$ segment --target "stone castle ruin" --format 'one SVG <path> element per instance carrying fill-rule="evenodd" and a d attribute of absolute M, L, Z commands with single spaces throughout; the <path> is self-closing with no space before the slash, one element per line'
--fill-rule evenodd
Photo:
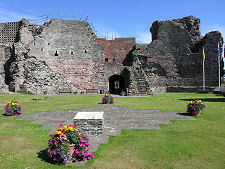
<path fill-rule="evenodd" d="M 187 90 L 191 91 L 202 86 L 202 50 L 204 45 L 206 59 L 205 61 L 206 87 L 210 89 L 218 86 L 218 68 L 217 45 L 219 41 L 222 48 L 223 39 L 221 33 L 217 31 L 210 32 L 201 38 L 200 25 L 200 19 L 191 16 L 183 18 L 165 21 L 155 21 L 150 30 L 152 34 L 152 42 L 146 46 L 136 44 L 135 38 L 117 38 L 113 40 L 108 40 L 104 38 L 98 38 L 93 31 L 88 22 L 82 21 L 53 19 L 42 26 L 31 24 L 25 18 L 18 22 L 0 23 L 0 92 L 17 92 L 37 94 L 42 94 L 45 90 L 52 94 L 57 94 L 59 89 L 69 89 L 75 92 L 79 92 L 93 89 L 99 92 L 109 89 L 111 93 L 119 93 L 122 91 L 127 91 L 129 95 L 153 95 L 163 93 L 167 91 Z M 222 69 L 224 63 L 220 60 Z"/>

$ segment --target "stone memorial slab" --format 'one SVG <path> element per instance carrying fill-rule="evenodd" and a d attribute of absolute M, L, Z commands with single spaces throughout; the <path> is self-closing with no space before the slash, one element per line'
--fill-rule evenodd
<path fill-rule="evenodd" d="M 88 134 L 95 135 L 102 134 L 103 122 L 103 116 L 104 112 L 78 112 L 76 116 L 74 118 L 74 124 L 80 131 L 81 132 L 86 133 L 84 134 Z"/>

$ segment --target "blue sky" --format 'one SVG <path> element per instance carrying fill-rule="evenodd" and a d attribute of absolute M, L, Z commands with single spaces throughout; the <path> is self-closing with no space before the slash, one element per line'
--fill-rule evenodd
<path fill-rule="evenodd" d="M 191 15 L 201 19 L 201 32 L 203 37 L 208 32 L 214 30 L 218 30 L 225 36 L 225 0 L 189 0 L 185 1 L 179 0 L 110 0 L 63 0 L 65 1 L 57 0 L 39 0 L 35 1 L 29 0 L 0 0 L 0 22 L 20 21 L 22 17 L 30 19 L 40 16 L 45 15 L 49 9 L 53 12 L 66 15 L 78 14 L 84 16 L 88 15 L 88 21 L 93 24 L 98 36 L 107 36 L 108 38 L 115 37 L 136 37 L 137 43 L 149 43 L 151 40 L 150 28 L 152 23 L 156 20 L 167 20 L 179 18 Z M 72 19 L 70 18 L 61 18 L 64 19 Z"/>

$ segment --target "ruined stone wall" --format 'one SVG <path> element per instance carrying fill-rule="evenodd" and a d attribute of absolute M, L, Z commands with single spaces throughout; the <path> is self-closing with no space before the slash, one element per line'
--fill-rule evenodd
<path fill-rule="evenodd" d="M 170 87 L 183 86 L 202 86 L 202 67 L 203 61 L 202 50 L 204 45 L 206 56 L 207 56 L 205 62 L 206 86 L 210 87 L 214 87 L 218 85 L 218 70 L 217 49 L 216 45 L 217 45 L 219 41 L 221 45 L 223 40 L 221 33 L 217 32 L 213 32 L 208 34 L 203 38 L 201 37 L 200 26 L 200 20 L 192 16 L 166 21 L 156 21 L 153 23 L 151 28 L 152 38 L 153 41 L 148 45 L 147 49 L 143 51 L 139 50 L 135 50 L 133 53 L 133 65 L 135 68 L 138 64 L 145 71 L 148 77 L 151 86 L 166 86 Z"/>
<path fill-rule="evenodd" d="M 10 56 L 11 58 L 11 51 L 12 51 L 11 47 L 3 45 L 0 45 L 0 92 L 3 92 L 4 93 L 8 91 L 8 87 L 10 79 L 10 71 L 9 73 L 8 69 L 11 63 Z"/>
<path fill-rule="evenodd" d="M 20 22 L 10 22 L 6 23 L 0 23 L 0 44 L 13 43 L 18 41 L 18 34 L 20 26 Z"/>
<path fill-rule="evenodd" d="M 75 91 L 77 90 L 92 89 L 97 89 L 108 88 L 103 82 L 105 78 L 102 64 L 104 63 L 103 47 L 96 43 L 96 37 L 92 30 L 87 22 L 79 21 L 51 20 L 51 22 L 47 23 L 42 27 L 31 25 L 25 20 L 24 20 L 19 32 L 19 42 L 14 44 L 15 48 L 15 54 L 16 58 L 11 65 L 11 75 L 10 90 L 12 91 L 32 93 L 43 93 L 44 90 L 48 90 L 49 93 L 57 93 L 57 89 L 62 89 L 69 88 Z"/>
<path fill-rule="evenodd" d="M 109 83 L 109 78 L 113 75 L 118 75 L 123 77 L 125 81 L 124 88 L 128 88 L 133 95 L 137 94 L 141 95 L 148 94 L 161 93 L 165 92 L 165 86 L 174 90 L 174 87 L 184 88 L 196 86 L 201 88 L 202 84 L 202 49 L 204 45 L 206 57 L 205 63 L 206 85 L 208 88 L 218 86 L 218 68 L 217 45 L 220 41 L 221 53 L 223 39 L 220 32 L 211 32 L 207 34 L 202 39 L 200 31 L 200 20 L 192 16 L 166 21 L 157 21 L 153 23 L 151 29 L 153 41 L 149 45 L 138 47 L 135 43 L 135 38 L 117 38 L 114 40 L 98 39 L 87 22 L 81 21 L 74 21 L 54 19 L 42 26 L 29 24 L 28 20 L 23 19 L 22 21 L 11 24 L 8 23 L 0 24 L 0 38 L 2 45 L 0 45 L 0 92 L 5 91 L 9 88 L 10 91 L 27 93 L 42 94 L 46 90 L 50 93 L 54 94 L 58 93 L 57 89 L 70 89 L 76 91 L 90 89 L 107 90 Z M 105 62 L 105 58 L 108 58 L 108 62 Z"/>
<path fill-rule="evenodd" d="M 135 39 L 136 38 L 116 38 L 113 40 L 106 40 L 106 38 L 99 38 L 98 40 L 97 38 L 97 43 L 102 44 L 104 47 L 104 52 L 105 58 L 107 58 L 109 63 L 110 62 L 115 61 L 115 54 L 116 52 L 119 56 L 120 63 L 124 63 L 123 62 L 128 54 L 134 49 L 136 44 Z"/>

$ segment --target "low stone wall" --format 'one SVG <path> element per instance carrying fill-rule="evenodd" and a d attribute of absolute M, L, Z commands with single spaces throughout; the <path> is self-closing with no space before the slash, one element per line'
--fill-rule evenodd
<path fill-rule="evenodd" d="M 150 87 L 149 91 L 150 90 L 151 95 L 158 95 L 163 94 L 167 92 L 167 87 L 160 86 L 158 87 Z"/>
<path fill-rule="evenodd" d="M 192 86 L 169 86 L 171 87 L 167 87 L 167 92 L 198 92 L 202 90 L 202 87 L 200 86 L 196 87 Z M 215 87 L 206 87 L 205 90 L 211 92 L 213 91 Z"/>

